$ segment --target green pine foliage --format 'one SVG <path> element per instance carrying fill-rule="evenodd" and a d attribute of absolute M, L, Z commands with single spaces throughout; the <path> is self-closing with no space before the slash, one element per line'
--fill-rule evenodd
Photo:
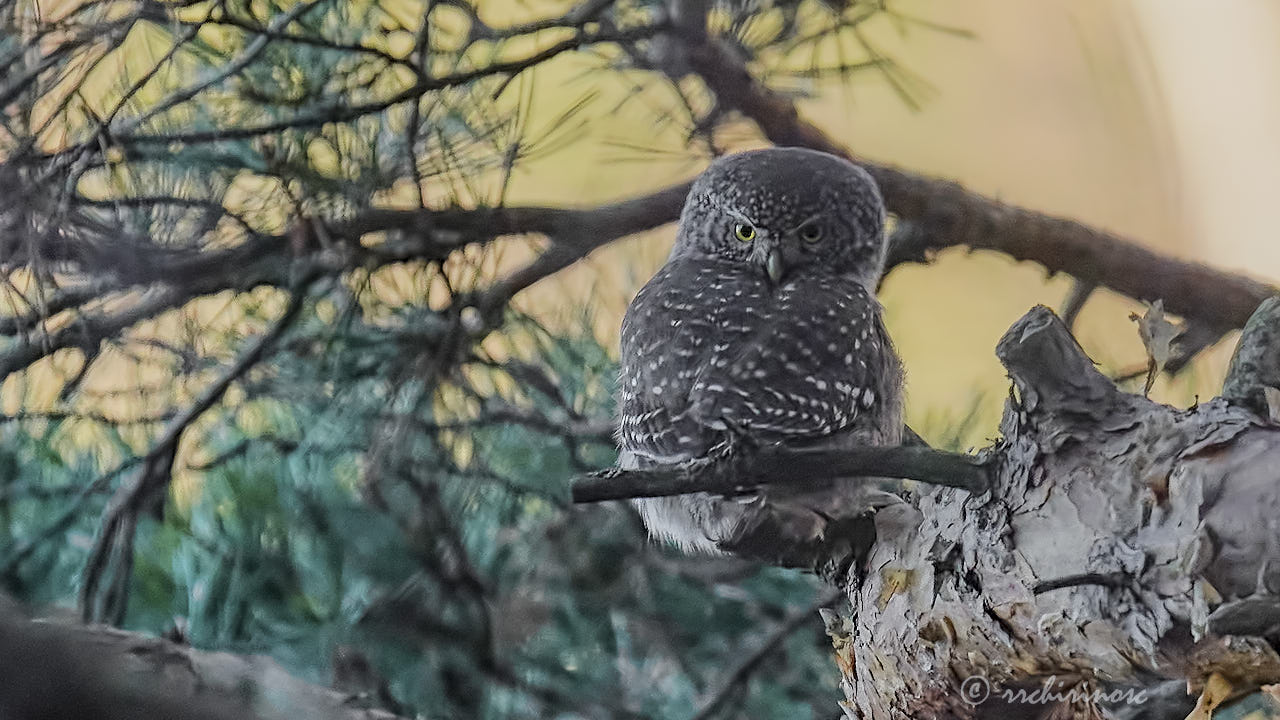
<path fill-rule="evenodd" d="M 362 353 L 337 351 L 315 358 L 289 354 L 249 380 L 256 396 L 247 407 L 226 410 L 207 431 L 208 465 L 193 474 L 189 503 L 169 502 L 161 517 L 147 517 L 139 527 L 125 626 L 155 634 L 178 631 L 195 647 L 271 655 L 303 678 L 342 685 L 344 659 L 358 653 L 373 666 L 364 683 L 345 686 L 362 701 L 428 717 L 520 718 L 549 717 L 689 718 L 721 688 L 737 663 L 752 653 L 787 616 L 806 611 L 820 590 L 814 580 L 792 572 L 725 560 L 684 558 L 647 540 L 635 514 L 623 503 L 574 508 L 567 501 L 567 478 L 613 461 L 608 435 L 585 442 L 526 424 L 466 421 L 435 394 L 479 409 L 472 421 L 500 408 L 567 422 L 566 407 L 608 417 L 615 367 L 607 352 L 587 333 L 553 336 L 526 318 L 512 318 L 513 333 L 536 339 L 537 353 L 521 362 L 521 372 L 544 374 L 555 400 L 507 381 L 505 369 L 479 369 L 476 380 L 428 390 L 418 381 L 395 388 L 387 370 L 371 369 Z M 71 501 L 83 505 L 56 541 L 39 543 L 5 578 L 5 589 L 38 606 L 74 605 L 78 580 L 106 493 L 81 494 L 100 473 L 93 456 L 65 452 L 66 421 L 9 422 L 0 449 L 5 481 L 0 487 L 0 557 L 7 557 L 56 525 Z M 836 700 L 835 672 L 815 613 L 731 697 L 717 717 L 819 717 Z M 399 429 L 388 429 L 388 413 L 408 419 Z M 390 432 L 395 446 L 378 444 Z"/>

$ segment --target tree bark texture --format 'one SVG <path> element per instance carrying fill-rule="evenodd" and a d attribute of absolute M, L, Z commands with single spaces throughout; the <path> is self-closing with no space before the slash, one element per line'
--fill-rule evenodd
<path fill-rule="evenodd" d="M 55 621 L 30 621 L 0 595 L 0 718 L 11 720 L 281 720 L 285 718 L 314 718 L 318 720 L 399 720 L 397 715 L 369 707 L 369 699 L 306 682 L 287 673 L 279 664 L 269 658 L 197 650 L 181 643 L 101 626 L 84 626 Z"/>
<path fill-rule="evenodd" d="M 827 623 L 836 645 L 848 716 L 868 719 L 1001 717 L 993 703 L 1002 688 L 1035 686 L 1052 675 L 1066 687 L 1105 688 L 1128 684 L 1150 687 L 1164 679 L 1184 680 L 1196 691 L 1214 672 L 1240 692 L 1280 681 L 1280 659 L 1272 645 L 1280 618 L 1280 429 L 1264 411 L 1280 336 L 1273 303 L 1265 303 L 1244 337 L 1231 374 L 1228 396 L 1183 411 L 1123 392 L 1095 369 L 1062 322 L 1048 308 L 1036 307 L 1010 329 L 996 349 L 1013 382 L 998 443 L 984 453 L 994 467 L 992 489 L 979 495 L 943 486 L 880 510 L 875 517 L 876 539 L 861 573 L 846 586 L 851 612 Z M 1032 717 L 1046 708 L 1025 708 L 1011 716 Z M 1067 718 L 1097 710 L 1085 706 L 1068 712 Z"/>

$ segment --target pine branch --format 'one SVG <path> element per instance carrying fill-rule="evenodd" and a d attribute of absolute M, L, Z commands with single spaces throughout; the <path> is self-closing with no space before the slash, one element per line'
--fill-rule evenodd
<path fill-rule="evenodd" d="M 573 503 L 584 503 L 633 498 L 670 496 L 698 492 L 726 495 L 742 494 L 760 486 L 818 484 L 835 479 L 857 479 L 882 477 L 905 478 L 942 486 L 960 488 L 976 494 L 986 492 L 990 485 L 991 463 L 986 459 L 922 447 L 893 446 L 889 447 L 866 447 L 846 450 L 800 449 L 765 450 L 737 461 L 700 459 L 680 464 L 633 470 L 614 468 L 576 478 L 572 484 Z"/>

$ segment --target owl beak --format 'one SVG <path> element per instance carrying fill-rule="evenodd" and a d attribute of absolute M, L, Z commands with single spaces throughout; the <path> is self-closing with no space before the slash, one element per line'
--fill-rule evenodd
<path fill-rule="evenodd" d="M 774 285 L 780 284 L 785 274 L 786 270 L 785 264 L 781 250 L 777 248 L 769 250 L 765 264 L 765 269 L 768 276 Z"/>

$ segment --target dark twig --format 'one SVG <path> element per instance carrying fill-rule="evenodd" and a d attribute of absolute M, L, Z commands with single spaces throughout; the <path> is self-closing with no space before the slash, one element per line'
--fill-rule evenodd
<path fill-rule="evenodd" d="M 118 489 L 107 505 L 95 539 L 86 559 L 79 596 L 79 605 L 84 621 L 99 621 L 105 613 L 122 617 L 124 598 L 117 593 L 109 607 L 98 607 L 97 588 L 111 556 L 124 559 L 124 566 L 129 566 L 137 514 L 155 500 L 168 487 L 179 442 L 186 429 L 222 398 L 229 386 L 259 362 L 296 319 L 305 303 L 307 289 L 318 277 L 311 275 L 299 280 L 294 289 L 288 307 L 269 329 L 264 333 L 189 407 L 174 418 L 141 461 L 142 467 L 132 480 Z M 118 578 L 115 588 L 122 587 Z"/>
<path fill-rule="evenodd" d="M 1059 314 L 1063 321 L 1069 328 L 1074 329 L 1074 324 L 1083 308 L 1098 286 L 1087 280 L 1077 279 L 1073 284 Z"/>
<path fill-rule="evenodd" d="M 53 537 L 63 532 L 75 522 L 84 506 L 93 497 L 107 490 L 111 481 L 118 475 L 141 463 L 142 458 L 135 456 L 126 459 L 110 471 L 99 476 L 93 481 L 79 488 L 73 497 L 66 501 L 54 520 L 38 531 L 25 538 L 10 549 L 0 566 L 0 578 L 9 576 L 43 544 Z"/>
<path fill-rule="evenodd" d="M 466 70 L 443 76 L 424 78 L 411 86 L 385 99 L 356 104 L 337 105 L 298 115 L 286 120 L 258 125 L 183 132 L 128 135 L 122 134 L 115 139 L 122 144 L 167 144 L 177 142 L 195 144 L 245 139 L 295 130 L 316 128 L 332 123 L 353 121 L 363 117 L 380 113 L 394 106 L 417 100 L 428 93 L 469 84 L 485 79 L 521 73 L 566 52 L 597 43 L 627 43 L 651 37 L 662 28 L 656 26 L 642 26 L 613 32 L 581 33 L 519 59 L 494 62 L 472 70 Z"/>
<path fill-rule="evenodd" d="M 1115 588 L 1124 586 L 1133 579 L 1124 573 L 1082 573 L 1042 581 L 1035 584 L 1033 588 L 1034 594 L 1041 594 L 1064 588 L 1082 586 L 1102 586 Z"/>
<path fill-rule="evenodd" d="M 810 606 L 791 615 L 777 626 L 766 638 L 756 651 L 747 656 L 732 669 L 721 682 L 719 688 L 699 709 L 690 720 L 706 720 L 714 716 L 728 701 L 735 690 L 741 686 L 782 643 L 808 621 L 812 621 L 819 609 L 832 606 L 841 598 L 841 593 L 835 589 L 823 594 Z"/>

